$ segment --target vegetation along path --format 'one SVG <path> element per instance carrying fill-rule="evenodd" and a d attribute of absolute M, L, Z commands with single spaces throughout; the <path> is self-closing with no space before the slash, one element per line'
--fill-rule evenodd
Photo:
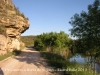
<path fill-rule="evenodd" d="M 0 62 L 0 66 L 1 68 L 0 72 L 3 72 L 4 74 L 5 75 L 51 75 L 53 74 L 49 71 L 50 67 L 47 66 L 46 62 L 44 62 L 44 59 L 40 57 L 40 53 L 39 52 L 34 50 L 35 49 L 29 48 L 25 48 L 22 53 L 18 56 L 16 56 L 2 62 Z"/>

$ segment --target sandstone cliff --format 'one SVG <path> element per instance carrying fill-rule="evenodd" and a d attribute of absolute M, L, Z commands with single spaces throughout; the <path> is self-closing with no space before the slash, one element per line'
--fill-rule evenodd
<path fill-rule="evenodd" d="M 19 9 L 15 7 L 15 6 L 12 2 L 11 0 L 0 0 L 0 54 L 10 52 L 14 50 L 20 50 L 20 41 L 21 43 L 20 38 L 21 33 L 25 32 L 29 27 L 29 23 L 28 18 L 25 17 L 23 13 L 20 13 Z"/>

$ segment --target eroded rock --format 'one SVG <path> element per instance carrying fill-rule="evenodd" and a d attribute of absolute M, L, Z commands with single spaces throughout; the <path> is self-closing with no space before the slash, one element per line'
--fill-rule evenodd
<path fill-rule="evenodd" d="M 6 52 L 4 53 L 8 52 L 12 52 L 14 50 L 20 50 L 20 43 L 21 43 L 20 39 L 20 35 L 28 29 L 30 24 L 29 23 L 28 17 L 27 19 L 22 12 L 21 14 L 20 12 L 14 5 L 11 0 L 0 0 L 0 25 L 6 26 L 5 27 L 5 32 L 6 34 L 5 35 L 1 34 L 0 36 L 0 40 L 2 37 L 2 40 L 0 42 L 0 51 L 4 51 Z M 1 53 L 3 52 L 0 52 Z"/>

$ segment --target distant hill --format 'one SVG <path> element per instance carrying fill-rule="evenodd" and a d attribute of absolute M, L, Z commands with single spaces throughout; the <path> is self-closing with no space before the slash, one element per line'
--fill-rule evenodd
<path fill-rule="evenodd" d="M 32 36 L 21 36 L 21 40 L 24 44 L 25 42 L 25 46 L 34 46 L 34 41 L 36 37 L 37 36 L 30 35 Z"/>

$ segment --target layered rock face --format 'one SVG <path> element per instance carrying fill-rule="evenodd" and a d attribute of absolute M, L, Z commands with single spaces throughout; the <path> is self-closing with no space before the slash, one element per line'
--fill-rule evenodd
<path fill-rule="evenodd" d="M 19 10 L 17 10 L 19 9 L 15 7 L 11 0 L 0 0 L 0 26 L 2 26 L 6 29 L 3 30 L 6 30 L 1 33 L 4 33 L 5 31 L 5 34 L 1 34 L 0 36 L 0 40 L 2 38 L 4 39 L 0 41 L 0 54 L 2 54 L 3 52 L 2 51 L 4 51 L 4 53 L 8 53 L 6 52 L 12 52 L 14 50 L 20 50 L 20 41 L 21 43 L 20 39 L 20 35 L 24 32 L 29 28 L 29 24 L 28 17 L 27 19 L 22 12 L 21 14 Z"/>

